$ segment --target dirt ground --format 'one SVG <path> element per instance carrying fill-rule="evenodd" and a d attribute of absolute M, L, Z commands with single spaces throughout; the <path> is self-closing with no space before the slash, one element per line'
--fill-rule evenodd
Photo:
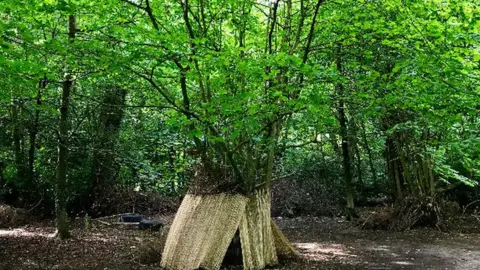
<path fill-rule="evenodd" d="M 354 225 L 339 218 L 323 218 L 302 217 L 291 219 L 278 217 L 274 220 L 301 252 L 302 260 L 290 261 L 272 269 L 463 269 L 480 269 L 480 234 L 443 233 L 432 229 L 421 229 L 398 233 L 382 231 L 370 231 L 357 229 Z M 75 238 L 62 242 L 54 238 L 54 229 L 51 222 L 26 226 L 18 228 L 0 230 L 0 270 L 30 269 L 160 269 L 157 264 L 143 265 L 137 261 L 142 240 L 154 237 L 151 232 L 144 232 L 128 227 L 111 227 L 91 220 L 88 225 L 79 221 L 74 232 Z"/>

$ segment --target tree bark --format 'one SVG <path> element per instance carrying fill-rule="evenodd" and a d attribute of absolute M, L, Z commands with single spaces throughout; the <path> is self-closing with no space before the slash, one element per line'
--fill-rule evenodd
<path fill-rule="evenodd" d="M 34 113 L 34 118 L 30 127 L 29 136 L 29 141 L 28 162 L 29 162 L 28 167 L 28 177 L 30 183 L 35 183 L 35 174 L 34 170 L 35 156 L 37 140 L 38 129 L 39 123 L 40 110 L 37 108 L 35 108 Z M 42 89 L 45 89 L 47 84 L 47 79 L 45 76 L 39 83 L 39 88 L 37 94 L 36 101 L 36 105 L 39 106 L 42 104 Z"/>
<path fill-rule="evenodd" d="M 55 200 L 56 210 L 57 236 L 62 239 L 65 239 L 71 237 L 68 221 L 67 208 L 67 178 L 69 143 L 68 133 L 69 131 L 69 113 L 70 93 L 73 86 L 73 75 L 67 72 L 62 88 L 62 93 L 60 109 L 59 136 L 58 147 L 58 161 L 56 189 L 56 196 Z M 75 16 L 71 15 L 69 17 L 69 38 L 71 43 L 74 40 L 76 31 L 76 20 Z"/>
<path fill-rule="evenodd" d="M 362 131 L 362 135 L 364 146 L 367 152 L 369 164 L 372 175 L 373 184 L 375 191 L 379 190 L 379 183 L 378 183 L 376 170 L 373 161 L 373 157 L 371 149 L 368 143 L 365 127 L 365 123 L 362 123 L 361 126 Z"/>
<path fill-rule="evenodd" d="M 5 186 L 6 182 L 5 181 L 3 172 L 4 168 L 4 163 L 2 159 L 0 157 L 0 189 L 1 189 Z"/>
<path fill-rule="evenodd" d="M 345 187 L 347 207 L 346 205 L 346 215 L 347 219 L 356 218 L 354 199 L 354 193 L 352 181 L 352 174 L 351 167 L 350 152 L 349 139 L 347 118 L 345 110 L 346 105 L 345 102 L 345 88 L 342 82 L 338 82 L 335 86 L 339 99 L 337 111 L 338 111 L 338 117 L 340 125 L 341 147 L 342 148 L 343 166 L 344 173 L 343 175 Z M 337 53 L 338 53 L 336 61 L 337 70 L 341 75 L 343 72 L 342 61 L 340 53 L 340 48 Z"/>
<path fill-rule="evenodd" d="M 13 97 L 11 106 L 12 124 L 13 125 L 12 130 L 13 139 L 14 153 L 15 160 L 16 174 L 17 179 L 19 179 L 22 184 L 26 184 L 26 179 L 24 159 L 24 154 L 22 150 L 22 136 L 20 128 L 20 124 L 18 108 L 18 102 L 15 97 Z"/>
<path fill-rule="evenodd" d="M 390 182 L 392 186 L 392 195 L 395 200 L 399 200 L 403 199 L 404 194 L 402 185 L 403 181 L 401 170 L 401 166 L 399 163 L 399 158 L 391 135 L 386 138 L 385 152 L 385 156 L 387 165 L 387 171 Z"/>
<path fill-rule="evenodd" d="M 351 166 L 350 153 L 350 149 L 348 140 L 347 121 L 344 107 L 345 105 L 343 101 L 340 101 L 338 110 L 339 116 L 340 127 L 341 141 L 342 155 L 343 159 L 344 179 L 345 188 L 347 205 L 346 209 L 347 213 L 347 218 L 350 219 L 355 217 L 355 209 L 352 179 Z"/>

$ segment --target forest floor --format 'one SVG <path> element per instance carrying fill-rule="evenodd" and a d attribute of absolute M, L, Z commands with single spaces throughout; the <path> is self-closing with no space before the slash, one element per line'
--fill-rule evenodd
<path fill-rule="evenodd" d="M 445 233 L 432 229 L 421 229 L 404 232 L 396 232 L 360 230 L 351 223 L 339 218 L 325 218 L 300 217 L 296 218 L 278 218 L 274 220 L 301 252 L 302 260 L 290 261 L 273 269 L 422 269 L 480 269 L 480 233 L 465 234 L 452 232 Z M 91 220 L 86 231 L 84 222 L 79 221 L 73 232 L 74 238 L 65 242 L 54 239 L 54 229 L 52 221 L 15 228 L 0 230 L 0 270 L 32 269 L 159 269 L 158 264 L 144 265 L 138 262 L 138 256 L 142 241 L 156 237 L 150 232 L 139 231 L 134 228 L 120 227 L 109 227 Z"/>

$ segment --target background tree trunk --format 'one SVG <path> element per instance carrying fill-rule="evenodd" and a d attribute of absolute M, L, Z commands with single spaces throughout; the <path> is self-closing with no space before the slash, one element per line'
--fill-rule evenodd
<path fill-rule="evenodd" d="M 39 123 L 40 111 L 38 107 L 35 107 L 33 120 L 32 121 L 29 132 L 29 140 L 28 163 L 28 177 L 31 184 L 35 183 L 35 174 L 34 170 L 35 156 L 37 141 L 37 136 L 39 127 Z M 47 79 L 45 76 L 39 83 L 39 87 L 36 98 L 36 105 L 39 106 L 42 104 L 42 89 L 45 89 L 47 84 Z"/>
<path fill-rule="evenodd" d="M 340 132 L 342 153 L 343 163 L 343 168 L 344 172 L 343 175 L 345 187 L 346 197 L 346 215 L 347 219 L 357 218 L 358 217 L 355 212 L 354 193 L 352 178 L 349 139 L 347 118 L 345 110 L 346 109 L 345 98 L 345 88 L 342 82 L 338 82 L 335 86 L 339 99 L 337 111 L 338 111 L 338 118 L 340 125 Z M 337 54 L 336 65 L 339 73 L 342 75 L 343 71 L 341 55 L 341 51 L 338 47 Z"/>
<path fill-rule="evenodd" d="M 351 165 L 350 154 L 350 149 L 348 139 L 347 123 L 344 106 L 345 106 L 344 102 L 340 100 L 338 110 L 339 116 L 340 128 L 343 163 L 344 174 L 343 176 L 345 185 L 346 199 L 347 204 L 346 211 L 347 219 L 355 218 L 356 216 L 355 212 L 354 195 L 352 179 Z"/>
<path fill-rule="evenodd" d="M 368 156 L 369 165 L 372 176 L 373 184 L 375 191 L 378 191 L 379 189 L 379 184 L 377 178 L 377 174 L 373 161 L 373 157 L 371 149 L 369 144 L 368 143 L 366 131 L 365 127 L 365 123 L 361 123 L 362 138 L 363 140 L 364 146 Z"/>
<path fill-rule="evenodd" d="M 24 154 L 22 148 L 22 136 L 20 126 L 21 125 L 20 120 L 20 115 L 18 107 L 18 103 L 17 98 L 13 97 L 11 106 L 12 126 L 12 130 L 13 142 L 15 162 L 16 172 L 16 177 L 24 184 L 26 184 L 26 173 L 24 161 Z"/>
<path fill-rule="evenodd" d="M 123 117 L 126 93 L 126 91 L 118 87 L 114 87 L 106 90 L 102 103 L 98 128 L 96 133 L 98 139 L 94 145 L 92 165 L 89 184 L 88 193 L 90 197 L 88 207 L 90 207 L 95 203 L 103 204 L 97 200 L 103 200 L 107 199 L 103 195 L 115 185 L 115 180 L 118 173 L 119 167 L 115 160 L 116 156 L 115 151 L 118 139 L 121 123 Z M 91 211 L 102 211 L 102 209 L 94 209 Z M 91 213 L 96 215 L 102 213 Z"/>

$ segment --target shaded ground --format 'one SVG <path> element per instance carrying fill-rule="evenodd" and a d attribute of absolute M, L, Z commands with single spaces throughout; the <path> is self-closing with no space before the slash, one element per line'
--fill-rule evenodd
<path fill-rule="evenodd" d="M 443 233 L 432 229 L 422 229 L 405 232 L 394 232 L 359 230 L 341 219 L 320 218 L 284 219 L 276 220 L 285 233 L 294 241 L 308 262 L 296 269 L 463 269 L 480 269 L 480 234 Z M 286 266 L 280 269 L 292 269 L 296 264 Z"/>
<path fill-rule="evenodd" d="M 288 219 L 276 218 L 277 224 L 301 251 L 303 259 L 295 262 L 288 262 L 284 265 L 275 269 L 460 269 L 480 269 L 480 234 L 443 233 L 425 229 L 399 233 L 360 230 L 340 219 L 324 218 L 300 218 Z M 87 224 L 80 222 L 74 231 L 75 239 L 63 242 L 53 239 L 54 229 L 51 223 L 32 225 L 14 229 L 0 230 L 0 270 L 21 269 L 158 269 L 158 265 L 141 265 L 137 259 L 142 240 L 153 238 L 152 233 L 139 231 L 134 228 L 118 227 L 112 228 L 91 220 L 88 224 L 89 230 L 84 230 Z"/>

